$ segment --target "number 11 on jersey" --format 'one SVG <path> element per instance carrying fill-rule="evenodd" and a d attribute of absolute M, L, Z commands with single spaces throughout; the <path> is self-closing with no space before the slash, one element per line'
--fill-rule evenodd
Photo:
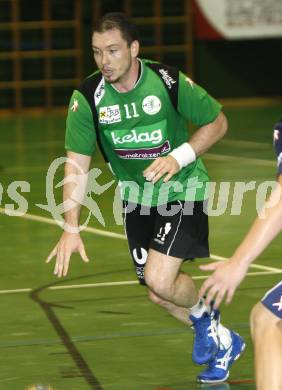
<path fill-rule="evenodd" d="M 132 109 L 130 110 L 130 109 L 128 104 L 124 104 L 124 106 L 126 113 L 126 118 L 128 119 L 139 117 L 139 114 L 137 112 L 136 105 L 134 102 L 132 103 L 131 104 Z M 133 115 L 130 114 L 130 111 L 132 112 Z"/>

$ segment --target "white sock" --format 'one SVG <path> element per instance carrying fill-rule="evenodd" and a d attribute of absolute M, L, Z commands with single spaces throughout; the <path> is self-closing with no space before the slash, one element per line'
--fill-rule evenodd
<path fill-rule="evenodd" d="M 205 305 L 204 301 L 201 297 L 198 302 L 193 306 L 188 310 L 190 310 L 190 314 L 197 318 L 199 318 L 204 314 L 202 313 L 206 312 L 210 313 L 210 309 L 209 307 Z"/>
<path fill-rule="evenodd" d="M 218 325 L 218 334 L 220 342 L 220 349 L 227 349 L 231 346 L 232 340 L 231 335 L 229 330 L 220 323 Z"/>

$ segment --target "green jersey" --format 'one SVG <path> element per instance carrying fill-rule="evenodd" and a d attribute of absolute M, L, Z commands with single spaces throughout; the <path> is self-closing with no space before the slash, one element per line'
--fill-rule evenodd
<path fill-rule="evenodd" d="M 93 155 L 97 142 L 105 159 L 120 182 L 122 199 L 150 206 L 155 206 L 177 200 L 203 200 L 205 196 L 205 184 L 209 179 L 205 168 L 200 158 L 179 171 L 167 184 L 161 179 L 153 185 L 144 178 L 143 172 L 158 156 L 164 156 L 189 139 L 188 126 L 189 121 L 199 127 L 207 124 L 215 120 L 221 109 L 221 105 L 188 77 L 175 68 L 147 60 L 141 59 L 140 63 L 141 71 L 140 76 L 133 89 L 127 92 L 120 92 L 111 84 L 105 81 L 99 70 L 89 77 L 74 91 L 70 101 L 67 122 L 65 146 L 67 150 L 86 155 Z"/>

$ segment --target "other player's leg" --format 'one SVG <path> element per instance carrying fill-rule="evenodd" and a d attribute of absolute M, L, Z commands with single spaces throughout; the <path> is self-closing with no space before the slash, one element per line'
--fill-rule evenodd
<path fill-rule="evenodd" d="M 251 328 L 255 352 L 255 365 L 257 389 L 260 390 L 278 390 L 282 389 L 282 377 L 281 373 L 282 361 L 282 282 L 280 282 L 274 289 L 270 290 L 261 301 L 255 305 L 251 313 Z"/>

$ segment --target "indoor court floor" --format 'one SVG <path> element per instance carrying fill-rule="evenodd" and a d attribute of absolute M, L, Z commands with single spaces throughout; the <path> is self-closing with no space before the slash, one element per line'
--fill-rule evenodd
<path fill-rule="evenodd" d="M 88 264 L 83 263 L 77 254 L 73 256 L 68 277 L 60 280 L 53 276 L 54 261 L 46 265 L 45 259 L 59 238 L 62 231 L 49 213 L 37 205 L 46 205 L 46 176 L 48 168 L 55 158 L 64 156 L 64 137 L 65 117 L 61 114 L 18 116 L 1 119 L 0 169 L 0 221 L 1 241 L 0 304 L 0 337 L 1 361 L 0 390 L 167 390 L 192 390 L 201 389 L 224 390 L 254 390 L 253 352 L 249 326 L 249 314 L 252 307 L 273 284 L 282 279 L 281 253 L 282 235 L 278 236 L 250 269 L 249 275 L 241 285 L 231 305 L 221 305 L 222 323 L 243 335 L 248 346 L 241 358 L 233 365 L 229 380 L 225 383 L 213 386 L 196 384 L 195 378 L 202 368 L 193 364 L 191 359 L 192 331 L 171 317 L 147 299 L 146 289 L 138 285 L 128 252 L 120 218 L 113 214 L 113 199 L 116 183 L 95 199 L 106 223 L 103 227 L 93 215 L 87 228 L 82 234 L 90 260 Z M 225 213 L 210 218 L 210 242 L 212 259 L 223 260 L 232 254 L 255 217 L 259 198 L 256 190 L 263 181 L 275 181 L 276 171 L 275 157 L 272 146 L 272 126 L 282 115 L 279 104 L 258 107 L 228 108 L 224 110 L 229 120 L 229 131 L 225 138 L 203 157 L 218 192 L 219 182 L 231 182 Z M 235 182 L 253 182 L 255 188 L 244 193 L 241 213 L 236 213 L 232 188 Z M 210 259 L 184 263 L 183 269 L 192 275 L 199 287 L 206 276 L 197 266 Z M 97 182 L 101 185 L 111 182 L 112 176 L 98 153 L 92 164 L 102 170 Z M 213 208 L 224 207 L 225 199 L 215 196 Z M 54 186 L 62 180 L 63 169 L 61 165 L 54 178 Z M 57 205 L 61 202 L 61 188 L 54 188 Z M 82 222 L 88 217 L 86 208 L 82 214 Z M 12 193 L 18 187 L 18 196 Z"/>

